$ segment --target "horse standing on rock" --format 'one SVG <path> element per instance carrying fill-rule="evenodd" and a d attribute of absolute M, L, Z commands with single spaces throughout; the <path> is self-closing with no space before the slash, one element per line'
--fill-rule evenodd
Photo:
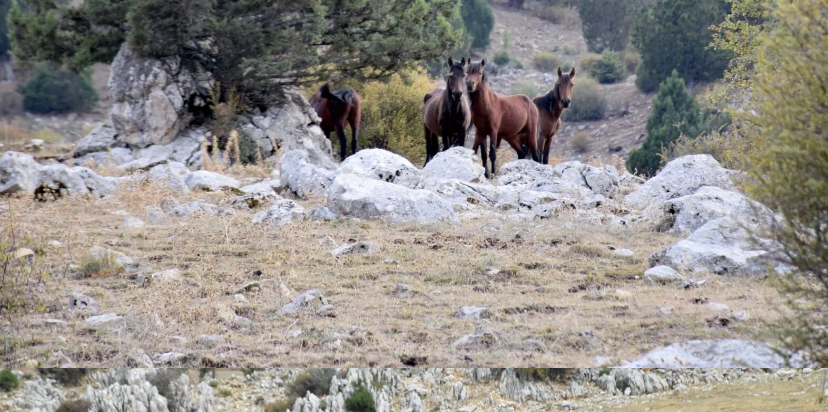
<path fill-rule="evenodd" d="M 542 151 L 542 158 L 541 163 L 548 164 L 549 160 L 549 154 L 553 137 L 561 127 L 561 119 L 564 109 L 568 108 L 570 104 L 573 92 L 573 84 L 572 80 L 575 75 L 575 67 L 568 73 L 564 73 L 560 67 L 558 69 L 558 79 L 554 87 L 544 96 L 538 97 L 533 100 L 538 109 L 540 122 L 538 141 L 538 146 Z"/>
<path fill-rule="evenodd" d="M 424 112 L 423 119 L 427 153 L 426 164 L 436 155 L 439 150 L 438 136 L 443 138 L 443 150 L 447 150 L 453 146 L 464 146 L 466 137 L 471 121 L 471 113 L 468 100 L 464 93 L 464 84 L 466 76 L 466 58 L 462 58 L 460 62 L 455 62 L 449 57 L 448 63 L 450 74 L 446 80 L 446 88 L 432 90 L 424 96 Z"/>
<path fill-rule="evenodd" d="M 478 63 L 470 63 L 467 75 L 467 89 L 470 97 L 472 116 L 472 121 L 476 130 L 474 146 L 475 153 L 480 148 L 485 174 L 487 178 L 496 174 L 496 151 L 500 146 L 501 140 L 505 139 L 517 153 L 520 160 L 531 154 L 533 160 L 538 161 L 537 138 L 537 130 L 539 113 L 537 108 L 530 98 L 524 95 L 505 96 L 496 93 L 489 87 L 484 69 L 485 59 Z M 489 158 L 491 162 L 491 174 L 487 166 L 486 156 L 486 140 L 489 136 Z"/>
<path fill-rule="evenodd" d="M 361 99 L 357 92 L 350 88 L 346 89 L 332 90 L 330 84 L 326 83 L 308 101 L 321 119 L 320 127 L 329 139 L 331 133 L 335 131 L 339 139 L 340 145 L 340 160 L 345 160 L 347 152 L 347 141 L 344 131 L 346 123 L 350 125 L 352 136 L 351 146 L 352 150 L 351 154 L 355 154 L 358 150 L 358 137 L 361 120 Z"/>

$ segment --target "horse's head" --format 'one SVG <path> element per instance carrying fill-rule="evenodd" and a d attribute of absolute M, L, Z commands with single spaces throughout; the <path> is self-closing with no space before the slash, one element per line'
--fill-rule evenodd
<path fill-rule="evenodd" d="M 479 89 L 480 85 L 486 81 L 486 77 L 484 72 L 485 60 L 484 58 L 481 62 L 477 63 L 470 63 L 469 65 L 468 72 L 466 78 L 466 83 L 467 89 L 470 94 L 475 93 Z"/>
<path fill-rule="evenodd" d="M 569 73 L 564 73 L 560 67 L 558 69 L 558 80 L 556 83 L 556 88 L 557 94 L 564 108 L 568 108 L 570 104 L 573 93 L 573 89 L 574 85 L 572 81 L 575 75 L 575 68 L 572 68 Z"/>
<path fill-rule="evenodd" d="M 327 101 L 328 110 L 330 114 L 333 118 L 340 118 L 345 111 L 347 104 L 343 99 L 333 93 L 329 83 L 325 83 L 320 89 L 320 96 Z"/>
<path fill-rule="evenodd" d="M 466 59 L 464 58 L 459 62 L 454 62 L 452 58 L 449 58 L 448 65 L 450 69 L 450 73 L 446 80 L 447 87 L 453 100 L 458 101 L 462 98 L 464 81 L 466 77 Z"/>

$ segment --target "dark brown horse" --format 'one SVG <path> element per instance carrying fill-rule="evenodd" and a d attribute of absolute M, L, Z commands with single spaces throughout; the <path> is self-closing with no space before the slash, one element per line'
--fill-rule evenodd
<path fill-rule="evenodd" d="M 484 71 L 485 59 L 478 63 L 471 63 L 468 70 L 467 79 L 467 89 L 470 96 L 472 116 L 472 122 L 475 126 L 476 132 L 474 147 L 475 153 L 480 147 L 482 160 L 487 177 L 496 174 L 496 151 L 502 140 L 506 140 L 517 153 L 519 158 L 525 158 L 529 153 L 533 159 L 538 162 L 537 133 L 538 111 L 530 98 L 524 95 L 506 96 L 495 93 L 488 85 L 486 75 Z M 491 175 L 487 166 L 486 157 L 486 140 L 489 136 L 489 158 L 491 162 Z"/>
<path fill-rule="evenodd" d="M 339 139 L 340 145 L 340 160 L 344 160 L 346 156 L 347 142 L 344 130 L 346 123 L 350 126 L 352 133 L 352 155 L 358 151 L 358 136 L 361 120 L 361 97 L 352 89 L 331 90 L 330 84 L 326 83 L 308 101 L 321 119 L 320 127 L 329 139 L 331 133 L 335 131 Z"/>
<path fill-rule="evenodd" d="M 553 89 L 543 96 L 535 98 L 534 102 L 538 109 L 539 113 L 539 128 L 538 145 L 541 149 L 542 164 L 548 164 L 549 160 L 549 154 L 553 137 L 561 127 L 561 119 L 564 109 L 568 108 L 570 104 L 573 92 L 573 84 L 572 80 L 575 75 L 575 71 L 574 67 L 569 73 L 563 73 L 560 67 L 558 69 L 558 79 Z"/>
<path fill-rule="evenodd" d="M 456 63 L 449 57 L 448 64 L 451 72 L 446 81 L 446 88 L 433 90 L 424 96 L 424 114 L 423 119 L 427 153 L 426 164 L 436 155 L 439 150 L 438 135 L 443 138 L 443 150 L 447 150 L 452 146 L 464 146 L 466 137 L 471 121 L 471 114 L 468 100 L 464 93 L 464 85 L 466 74 L 466 58 Z"/>

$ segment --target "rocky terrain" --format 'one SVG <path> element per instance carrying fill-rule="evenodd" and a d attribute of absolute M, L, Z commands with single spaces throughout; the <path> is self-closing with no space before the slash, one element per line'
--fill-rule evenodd
<path fill-rule="evenodd" d="M 682 370 L 590 369 L 570 370 L 554 381 L 524 378 L 513 369 L 339 369 L 318 395 L 308 392 L 293 403 L 292 412 L 345 412 L 344 402 L 354 391 L 356 385 L 361 382 L 372 395 L 378 412 L 404 411 L 421 412 L 440 410 L 478 411 L 619 410 L 668 410 L 659 408 L 680 399 L 686 410 L 710 410 L 712 402 L 732 400 L 744 396 L 747 400 L 738 405 L 731 402 L 732 411 L 752 411 L 753 398 L 759 400 L 762 411 L 819 411 L 816 401 L 822 389 L 823 371 L 781 369 L 775 370 L 738 369 L 686 369 Z M 65 387 L 51 379 L 40 377 L 30 372 L 16 371 L 24 381 L 21 389 L 10 393 L 0 393 L 0 403 L 8 412 L 27 411 L 52 412 L 61 402 L 82 399 L 90 402 L 90 412 L 171 411 L 207 412 L 218 411 L 261 411 L 275 402 L 285 400 L 287 387 L 308 370 L 294 369 L 258 370 L 246 373 L 229 371 L 199 373 L 196 369 L 183 374 L 151 369 L 95 370 L 78 387 Z M 169 379 L 158 379 L 159 373 Z"/>

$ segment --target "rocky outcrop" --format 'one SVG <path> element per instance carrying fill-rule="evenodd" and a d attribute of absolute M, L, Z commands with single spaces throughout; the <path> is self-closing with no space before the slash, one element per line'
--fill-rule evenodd
<path fill-rule="evenodd" d="M 379 149 L 364 149 L 345 159 L 340 165 L 336 171 L 337 175 L 346 174 L 351 174 L 390 183 L 394 183 L 405 187 L 414 188 L 418 183 L 420 172 L 416 167 L 403 157 L 385 150 Z"/>
<path fill-rule="evenodd" d="M 723 217 L 729 217 L 756 229 L 760 223 L 767 223 L 767 219 L 772 218 L 773 214 L 766 206 L 750 200 L 738 192 L 723 189 L 713 186 L 703 186 L 692 194 L 678 198 L 668 200 L 662 203 L 662 214 L 656 223 L 659 229 L 682 235 L 689 235 L 708 222 Z"/>
<path fill-rule="evenodd" d="M 281 198 L 277 200 L 265 211 L 257 213 L 252 220 L 252 224 L 264 224 L 273 229 L 297 221 L 302 221 L 305 217 L 305 209 L 291 200 Z"/>
<path fill-rule="evenodd" d="M 792 367 L 806 367 L 805 362 L 800 358 L 785 359 L 771 347 L 763 343 L 734 339 L 725 340 L 699 340 L 673 344 L 653 351 L 635 361 L 625 364 L 623 368 L 780 368 L 787 367 L 787 362 L 793 362 Z"/>
<path fill-rule="evenodd" d="M 4 153 L 0 157 L 0 194 L 19 193 L 17 192 L 33 194 L 39 182 L 39 173 L 41 166 L 36 162 L 32 156 L 21 153 L 9 151 Z"/>
<path fill-rule="evenodd" d="M 478 183 L 489 184 L 488 180 L 485 178 L 484 169 L 472 150 L 461 147 L 454 147 L 446 151 L 439 152 L 422 170 L 422 174 L 424 178 L 440 179 L 443 180 L 448 179 L 471 183 Z"/>
<path fill-rule="evenodd" d="M 664 201 L 694 194 L 700 188 L 706 186 L 712 186 L 731 191 L 735 191 L 735 187 L 731 179 L 733 172 L 724 168 L 710 155 L 688 155 L 676 159 L 670 162 L 654 177 L 643 184 L 636 190 L 626 196 L 625 203 L 635 209 L 642 210 L 650 206 L 659 207 Z"/>
<path fill-rule="evenodd" d="M 280 164 L 280 177 L 282 186 L 286 187 L 292 194 L 298 198 L 302 199 L 315 196 L 323 195 L 331 184 L 336 174 L 331 171 L 311 163 L 308 152 L 304 150 L 292 150 L 285 153 Z"/>

